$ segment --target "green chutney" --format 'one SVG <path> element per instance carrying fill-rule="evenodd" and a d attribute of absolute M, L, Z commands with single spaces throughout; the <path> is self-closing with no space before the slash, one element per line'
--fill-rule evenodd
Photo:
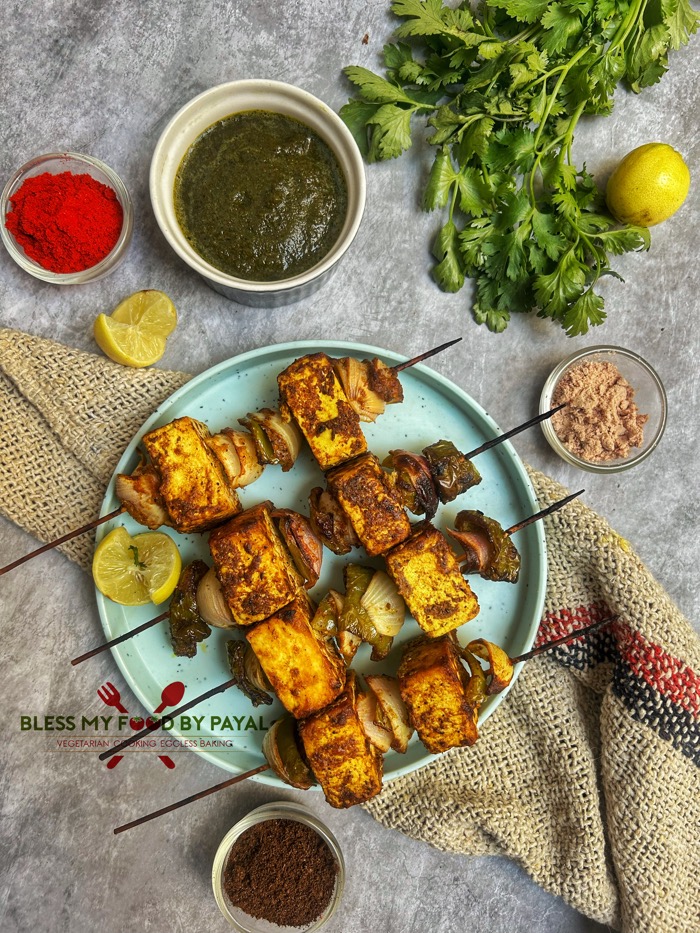
<path fill-rule="evenodd" d="M 243 279 L 262 282 L 275 281 L 301 274 L 317 264 L 332 248 L 344 224 L 348 202 L 346 181 L 335 154 L 316 132 L 299 120 L 274 112 L 251 110 L 225 117 L 206 129 L 192 144 L 181 161 L 174 183 L 174 203 L 177 220 L 188 242 L 203 259 L 222 272 Z"/>

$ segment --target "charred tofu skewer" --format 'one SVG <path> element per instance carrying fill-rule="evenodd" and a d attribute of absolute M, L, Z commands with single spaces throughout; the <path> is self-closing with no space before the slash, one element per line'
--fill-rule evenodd
<path fill-rule="evenodd" d="M 607 617 L 516 657 L 510 657 L 498 646 L 483 639 L 476 639 L 462 649 L 454 635 L 431 639 L 423 635 L 406 644 L 397 675 L 400 692 L 407 709 L 409 720 L 427 750 L 436 754 L 452 748 L 474 745 L 478 738 L 478 717 L 480 708 L 488 697 L 504 690 L 511 682 L 516 664 L 588 634 L 614 621 L 614 617 Z M 487 662 L 487 670 L 481 666 L 479 658 Z"/>
<path fill-rule="evenodd" d="M 279 374 L 277 379 L 282 411 L 297 423 L 321 469 L 325 471 L 366 452 L 367 446 L 360 422 L 375 421 L 387 405 L 403 401 L 403 392 L 397 373 L 448 348 L 462 339 L 457 338 L 391 368 L 378 359 L 360 360 L 350 357 L 334 359 L 321 352 L 300 357 Z"/>
<path fill-rule="evenodd" d="M 370 556 L 381 554 L 408 537 L 411 525 L 402 510 L 431 519 L 437 511 L 440 502 L 447 503 L 481 482 L 481 476 L 472 462 L 473 457 L 548 418 L 558 411 L 557 407 L 524 423 L 490 441 L 468 454 L 461 453 L 450 440 L 441 440 L 427 447 L 419 455 L 405 450 L 392 450 L 382 464 L 372 452 L 365 452 L 329 470 L 326 475 L 326 488 L 314 487 L 310 494 L 310 515 L 313 528 L 325 545 L 336 554 L 345 554 L 361 544 Z"/>
<path fill-rule="evenodd" d="M 453 640 L 445 637 L 437 642 L 422 638 L 423 643 L 433 646 L 421 665 L 415 649 L 406 648 L 414 652 L 405 665 L 404 684 L 401 691 L 408 696 L 407 710 L 409 717 L 420 724 L 419 738 L 440 751 L 473 743 L 478 737 L 476 726 L 478 715 L 464 708 L 466 688 L 474 674 L 465 672 L 463 677 L 456 669 L 461 650 L 457 645 L 454 650 L 443 647 L 443 642 L 455 645 Z M 344 729 L 334 745 L 332 739 L 334 714 L 332 710 L 324 717 L 328 726 L 312 747 L 308 763 L 303 760 L 298 738 L 299 728 L 285 736 L 284 747 L 290 750 L 291 760 L 282 761 L 278 750 L 267 750 L 268 761 L 252 769 L 115 828 L 115 834 L 129 830 L 270 769 L 284 781 L 298 788 L 309 787 L 317 778 L 324 790 L 329 786 L 332 795 L 341 774 L 352 773 L 355 757 L 349 764 L 340 760 L 337 769 L 331 766 L 346 736 Z M 480 640 L 470 643 L 467 649 L 482 650 L 482 656 L 488 657 L 488 650 L 478 648 L 479 644 L 488 645 L 494 658 L 501 652 L 497 662 L 491 661 L 486 673 L 482 668 L 485 696 L 508 686 L 501 681 L 492 690 L 493 672 L 505 660 L 506 668 L 586 635 L 615 621 L 617 617 L 607 617 L 516 657 L 510 658 L 497 646 Z M 438 681 L 434 686 L 440 696 L 447 693 L 446 700 L 456 706 L 459 719 L 464 725 L 463 731 L 450 727 L 440 705 L 432 703 L 436 710 L 434 721 L 419 714 L 426 709 L 420 702 L 432 678 Z M 366 773 L 360 768 L 359 782 L 374 788 L 371 769 Z M 317 776 L 310 767 L 327 746 Z M 373 759 L 375 753 L 357 741 L 361 757 L 368 754 Z M 308 729 L 310 737 L 321 722 L 320 716 Z M 472 689 L 471 698 L 478 698 L 482 690 Z M 413 677 L 417 680 L 414 687 L 409 685 Z M 286 728 L 290 722 L 277 721 Z M 340 697 L 337 708 L 344 702 Z M 449 691 L 453 684 L 454 695 Z"/>
<path fill-rule="evenodd" d="M 242 511 L 235 490 L 256 481 L 267 463 L 279 463 L 284 471 L 291 469 L 300 451 L 302 435 L 284 403 L 280 411 L 266 408 L 238 420 L 249 430 L 240 432 L 227 427 L 213 436 L 204 424 L 191 418 L 181 418 L 145 434 L 143 442 L 150 459 L 139 465 L 131 475 L 123 474 L 117 478 L 115 492 L 122 504 L 119 508 L 43 545 L 0 569 L 0 576 L 32 559 L 93 529 L 126 511 L 139 523 L 151 529 L 166 525 L 183 532 L 205 531 Z M 285 373 L 318 355 L 325 358 L 323 372 L 316 373 L 314 385 L 320 396 L 315 402 L 308 392 L 303 392 L 302 409 L 334 410 L 326 417 L 334 429 L 339 429 L 339 449 L 360 452 L 367 448 L 359 427 L 359 419 L 374 420 L 387 403 L 400 402 L 403 397 L 397 373 L 438 353 L 463 339 L 457 338 L 390 368 L 378 360 L 360 361 L 349 358 L 333 360 L 321 354 L 305 357 L 288 368 Z M 348 400 L 334 370 L 335 365 L 350 395 Z M 320 445 L 311 443 L 314 454 Z"/>

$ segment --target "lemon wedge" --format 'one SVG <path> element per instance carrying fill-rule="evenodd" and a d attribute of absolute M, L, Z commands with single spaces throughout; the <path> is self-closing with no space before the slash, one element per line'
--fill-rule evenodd
<path fill-rule="evenodd" d="M 143 605 L 151 602 L 157 604 L 164 602 L 173 592 L 179 580 L 182 565 L 178 549 L 171 537 L 163 532 L 146 532 L 132 537 L 122 525 L 107 534 L 96 548 L 92 565 L 93 579 L 100 592 L 115 602 L 130 606 Z"/>
<path fill-rule="evenodd" d="M 165 351 L 167 338 L 177 326 L 177 312 L 171 299 L 162 291 L 149 289 L 136 292 L 125 299 L 115 308 L 111 315 L 99 314 L 94 323 L 94 335 L 98 346 L 110 359 L 123 365 L 139 368 L 151 365 L 159 360 Z"/>

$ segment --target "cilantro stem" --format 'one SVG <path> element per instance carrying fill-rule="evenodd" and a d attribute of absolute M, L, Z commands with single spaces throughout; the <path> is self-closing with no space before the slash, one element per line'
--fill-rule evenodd
<path fill-rule="evenodd" d="M 583 47 L 571 58 L 563 69 L 561 74 L 553 90 L 549 96 L 547 104 L 536 133 L 534 143 L 536 149 L 538 145 L 546 123 L 549 117 L 562 85 L 566 77 L 574 64 L 590 51 L 592 45 L 588 45 Z"/>
<path fill-rule="evenodd" d="M 618 28 L 605 52 L 606 56 L 619 47 L 624 44 L 630 32 L 639 21 L 643 15 L 649 0 L 636 0 L 627 15 Z M 619 35 L 621 31 L 623 35 Z"/>

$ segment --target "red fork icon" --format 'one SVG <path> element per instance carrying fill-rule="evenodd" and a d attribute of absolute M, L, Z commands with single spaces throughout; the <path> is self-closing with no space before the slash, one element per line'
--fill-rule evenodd
<path fill-rule="evenodd" d="M 111 682 L 107 682 L 97 690 L 98 697 L 108 706 L 113 707 L 125 715 L 130 715 L 121 702 L 120 693 Z M 159 713 L 167 706 L 178 704 L 184 693 L 184 685 L 179 682 L 175 682 L 165 687 L 162 694 L 162 701 L 154 712 Z M 157 755 L 163 764 L 170 769 L 175 768 L 175 762 L 167 755 Z M 116 755 L 111 757 L 107 763 L 107 769 L 115 768 L 124 755 Z M 174 704 L 169 700 L 176 694 L 178 695 Z"/>

